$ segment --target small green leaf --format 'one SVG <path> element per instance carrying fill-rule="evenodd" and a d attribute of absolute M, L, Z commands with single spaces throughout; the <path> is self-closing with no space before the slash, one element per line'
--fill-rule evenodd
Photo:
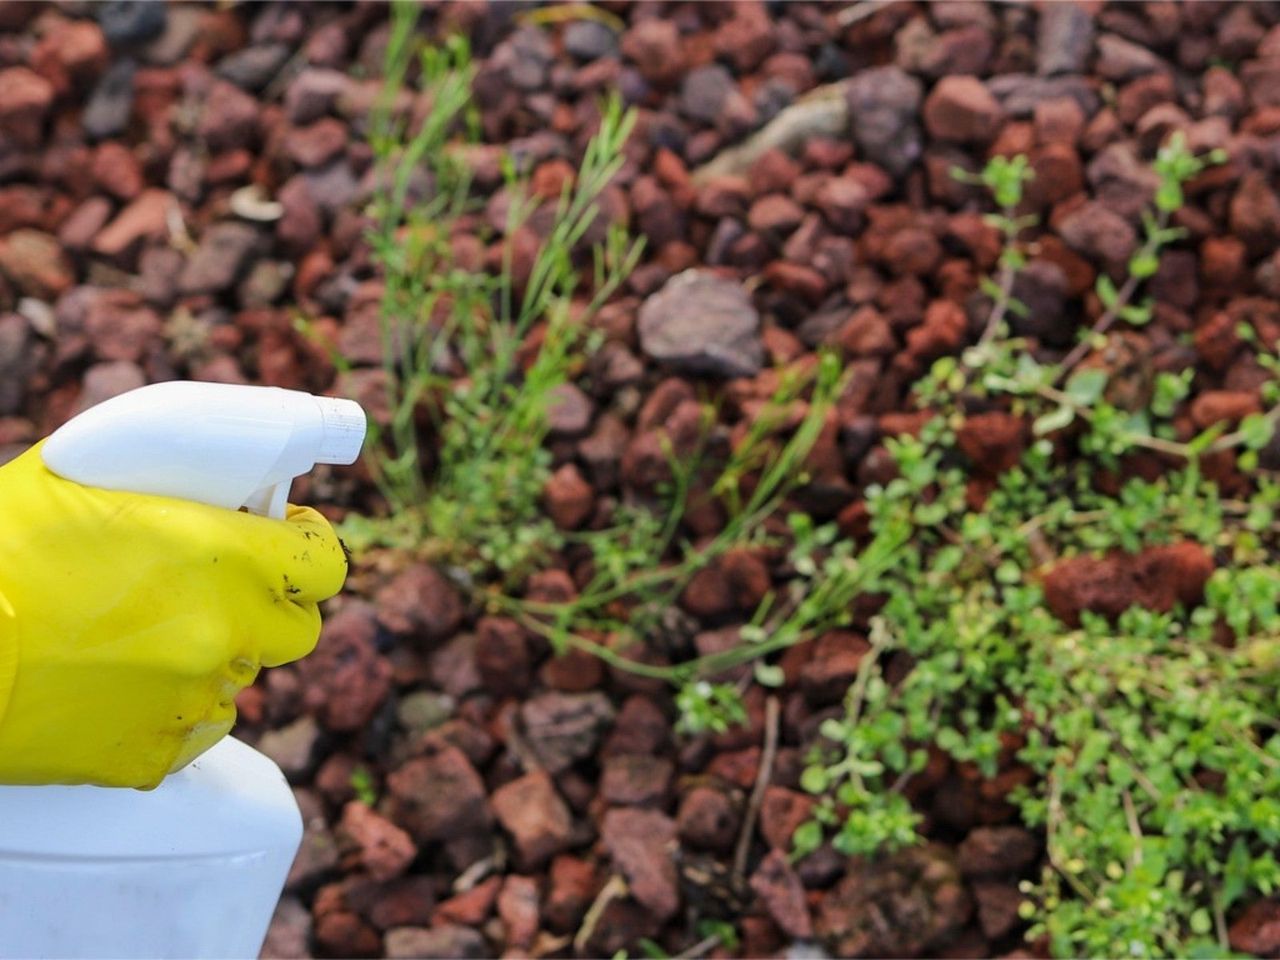
<path fill-rule="evenodd" d="M 1247 416 L 1240 422 L 1239 431 L 1246 446 L 1252 450 L 1261 450 L 1269 444 L 1275 432 L 1275 422 L 1264 414 L 1252 414 Z"/>
<path fill-rule="evenodd" d="M 1108 376 L 1105 370 L 1093 368 L 1079 371 L 1072 375 L 1065 387 L 1065 392 L 1081 406 L 1089 406 L 1096 402 L 1102 396 L 1108 382 Z"/>
<path fill-rule="evenodd" d="M 1155 193 L 1155 202 L 1158 209 L 1166 213 L 1177 212 L 1183 205 L 1184 199 L 1181 184 L 1175 180 L 1167 179 L 1161 182 Z"/>
<path fill-rule="evenodd" d="M 829 785 L 830 779 L 826 768 L 818 765 L 813 765 L 805 768 L 801 775 L 800 782 L 801 787 L 807 792 L 815 795 L 823 793 Z"/>
<path fill-rule="evenodd" d="M 1208 934 L 1213 929 L 1213 922 L 1208 910 L 1202 907 L 1195 910 L 1191 915 L 1189 920 L 1189 924 L 1192 931 L 1197 934 L 1202 935 Z"/>
<path fill-rule="evenodd" d="M 979 281 L 979 287 L 983 293 L 995 300 L 1001 299 L 1005 294 L 1003 289 L 993 280 L 989 277 L 984 276 Z"/>
<path fill-rule="evenodd" d="M 1114 308 L 1118 300 L 1118 291 L 1110 277 L 1104 274 L 1100 274 L 1097 279 L 1095 286 L 1096 292 L 1104 306 L 1109 309 Z"/>
<path fill-rule="evenodd" d="M 1155 275 L 1159 268 L 1159 258 L 1152 252 L 1141 252 L 1131 258 L 1129 262 L 1129 271 L 1131 275 L 1139 279 L 1145 279 Z"/>
<path fill-rule="evenodd" d="M 754 674 L 756 682 L 765 687 L 774 688 L 780 687 L 786 678 L 783 669 L 777 665 L 767 664 L 761 661 L 756 661 L 754 665 Z"/>
<path fill-rule="evenodd" d="M 795 831 L 792 838 L 795 856 L 799 858 L 813 852 L 821 846 L 823 838 L 823 830 L 821 824 L 815 820 L 803 822 Z"/>
<path fill-rule="evenodd" d="M 1147 305 L 1135 305 L 1132 304 L 1123 306 L 1119 310 L 1119 316 L 1131 325 L 1138 326 L 1146 325 L 1152 318 L 1152 309 Z"/>
<path fill-rule="evenodd" d="M 1070 425 L 1075 418 L 1075 414 L 1071 407 L 1064 405 L 1037 418 L 1033 424 L 1033 433 L 1037 436 L 1043 436 L 1060 430 Z"/>

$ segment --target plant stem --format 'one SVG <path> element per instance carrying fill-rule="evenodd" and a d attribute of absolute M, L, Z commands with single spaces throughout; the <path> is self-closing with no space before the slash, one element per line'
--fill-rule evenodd
<path fill-rule="evenodd" d="M 996 281 L 999 293 L 994 302 L 985 327 L 976 345 L 981 350 L 997 336 L 1012 299 L 1012 288 L 1018 273 L 1014 263 L 1009 257 L 1001 257 L 1000 268 Z M 1016 224 L 1016 207 L 1007 206 L 1002 209 L 1003 217 L 1015 226 L 1010 230 L 1006 230 L 1006 243 L 1015 243 L 1021 230 Z"/>
<path fill-rule="evenodd" d="M 746 813 L 735 849 L 733 876 L 739 884 L 745 881 L 746 868 L 754 826 L 763 802 L 765 792 L 770 782 L 777 751 L 779 728 L 779 702 L 776 695 L 769 695 L 765 705 L 765 738 L 756 780 L 749 801 Z"/>
<path fill-rule="evenodd" d="M 1131 272 L 1118 291 L 1115 301 L 1107 307 L 1090 330 L 1064 358 L 1053 381 L 1054 386 L 1060 385 L 1071 371 L 1080 363 L 1093 347 L 1092 342 L 1095 337 L 1106 334 L 1119 316 L 1121 310 L 1128 304 L 1142 280 Z M 1139 257 L 1156 254 L 1161 246 L 1160 235 L 1167 226 L 1169 214 L 1161 209 L 1156 216 L 1157 230 L 1153 231 L 1135 256 Z"/>

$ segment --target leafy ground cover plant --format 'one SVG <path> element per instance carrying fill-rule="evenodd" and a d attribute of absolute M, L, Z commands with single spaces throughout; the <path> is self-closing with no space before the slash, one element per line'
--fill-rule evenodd
<path fill-rule="evenodd" d="M 820 798 L 815 818 L 795 832 L 795 855 L 803 858 L 829 837 L 842 853 L 868 856 L 916 841 L 920 820 L 902 791 L 936 749 L 990 778 L 1013 765 L 1034 775 L 1011 795 L 1027 825 L 1045 831 L 1048 863 L 1040 879 L 1023 884 L 1029 938 L 1047 938 L 1054 955 L 1215 955 L 1228 949 L 1226 916 L 1233 905 L 1276 890 L 1280 869 L 1275 858 L 1280 741 L 1276 725 L 1280 632 L 1276 510 L 1280 486 L 1254 468 L 1278 421 L 1274 383 L 1264 393 L 1271 410 L 1248 417 L 1232 432 L 1223 423 L 1183 440 L 1175 423 L 1194 372 L 1162 374 L 1143 405 L 1121 403 L 1112 390 L 1113 370 L 1089 362 L 1116 320 L 1144 324 L 1151 310 L 1130 302 L 1141 281 L 1156 272 L 1160 247 L 1179 238 L 1166 224 L 1181 202 L 1182 185 L 1216 158 L 1192 159 L 1176 137 L 1155 158 L 1160 183 L 1146 238 L 1119 289 L 1099 278 L 1103 314 L 1060 364 L 1042 363 L 1004 328 L 1021 255 L 1006 256 L 988 289 L 993 305 L 984 336 L 961 359 L 940 359 L 917 391 L 921 404 L 936 414 L 918 434 L 889 441 L 899 476 L 868 492 L 872 547 L 885 540 L 906 546 L 873 585 L 885 600 L 870 626 L 871 647 L 846 698 L 844 716 L 825 721 L 801 783 Z M 1014 216 L 1027 166 L 997 159 L 982 176 L 1004 211 L 995 222 L 1010 244 L 1031 224 Z M 1245 495 L 1231 499 L 1205 474 L 1209 462 L 1221 477 L 1224 460 Z M 1273 369 L 1276 346 L 1253 338 L 1260 363 Z M 1138 462 L 1155 456 L 1162 469 L 1139 474 Z M 1012 448 L 1010 462 L 992 464 L 987 457 Z M 892 680 L 886 663 L 912 665 Z M 970 481 L 967 460 L 989 479 Z M 990 447 L 981 440 L 993 430 L 1003 439 Z"/>

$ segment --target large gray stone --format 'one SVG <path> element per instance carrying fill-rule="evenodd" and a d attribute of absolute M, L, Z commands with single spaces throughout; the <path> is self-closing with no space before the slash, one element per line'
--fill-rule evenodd
<path fill-rule="evenodd" d="M 762 368 L 763 350 L 759 337 L 760 318 L 748 294 L 739 283 L 699 270 L 688 270 L 671 278 L 641 306 L 638 319 L 638 331 L 643 352 L 654 359 L 686 372 L 726 377 L 752 376 Z"/>

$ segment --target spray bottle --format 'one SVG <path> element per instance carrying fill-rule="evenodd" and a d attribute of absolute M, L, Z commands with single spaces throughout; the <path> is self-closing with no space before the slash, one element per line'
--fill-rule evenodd
<path fill-rule="evenodd" d="M 169 776 L 153 791 L 77 786 L 0 786 L 0 957 L 256 957 L 302 836 L 301 814 L 281 771 L 270 759 L 229 736 L 185 768 Z M 67 480 L 97 487 L 180 498 L 282 518 L 290 482 L 319 463 L 350 464 L 359 456 L 367 422 L 356 403 L 277 388 L 173 381 L 143 387 L 91 407 L 52 434 L 41 451 L 47 467 Z"/>

